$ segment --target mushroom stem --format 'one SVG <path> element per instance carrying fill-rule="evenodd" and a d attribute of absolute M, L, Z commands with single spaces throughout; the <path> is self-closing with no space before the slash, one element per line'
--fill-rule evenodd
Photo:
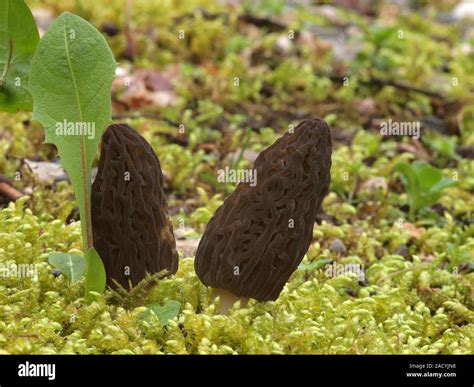
<path fill-rule="evenodd" d="M 240 301 L 240 306 L 245 307 L 248 302 L 248 298 L 239 297 L 232 293 L 227 290 L 223 289 L 216 288 L 214 291 L 214 297 L 219 297 L 220 301 L 219 313 L 223 315 L 227 315 L 234 304 L 238 301 Z"/>

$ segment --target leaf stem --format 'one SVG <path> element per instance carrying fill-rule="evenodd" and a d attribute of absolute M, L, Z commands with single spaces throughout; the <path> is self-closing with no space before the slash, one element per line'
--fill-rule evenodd
<path fill-rule="evenodd" d="M 89 176 L 86 156 L 85 137 L 85 132 L 81 136 L 81 164 L 83 199 L 84 202 L 83 207 L 83 212 L 84 219 L 81 218 L 82 225 L 86 232 L 82 232 L 85 239 L 83 242 L 85 252 L 93 247 L 93 243 L 91 219 L 89 198 L 88 181 Z M 79 118 L 82 123 L 83 119 L 83 115 L 81 110 L 80 99 L 78 94 L 78 90 L 72 67 L 67 36 L 66 26 L 64 23 L 64 36 L 67 60 L 73 83 L 79 112 Z"/>

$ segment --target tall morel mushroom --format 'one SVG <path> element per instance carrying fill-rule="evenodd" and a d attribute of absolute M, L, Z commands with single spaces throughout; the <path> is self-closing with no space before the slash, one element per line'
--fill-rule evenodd
<path fill-rule="evenodd" d="M 178 269 L 178 258 L 172 224 L 169 219 L 163 188 L 163 177 L 159 161 L 153 150 L 144 138 L 126 124 L 115 124 L 108 127 L 102 138 L 101 153 L 97 175 L 92 187 L 92 202 L 91 207 L 94 245 L 105 265 L 108 286 L 115 288 L 114 279 L 127 290 L 136 285 L 145 278 L 147 273 L 152 274 L 165 269 L 173 275 Z"/>
<path fill-rule="evenodd" d="M 196 273 L 204 284 L 216 288 L 221 300 L 221 311 L 224 311 L 239 298 L 253 298 L 259 301 L 276 300 L 291 275 L 299 265 L 311 243 L 313 227 L 322 201 L 329 189 L 332 145 L 329 127 L 323 120 L 316 118 L 309 118 L 300 123 L 294 130 L 287 133 L 259 155 L 255 161 L 254 170 L 256 174 L 257 184 L 241 182 L 218 210 L 210 221 L 196 251 L 195 266 Z"/>

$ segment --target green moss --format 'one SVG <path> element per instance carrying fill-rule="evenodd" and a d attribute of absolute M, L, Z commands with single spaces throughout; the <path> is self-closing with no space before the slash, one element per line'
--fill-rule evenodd
<path fill-rule="evenodd" d="M 474 88 L 472 40 L 463 40 L 463 23 L 441 24 L 436 19 L 436 10 L 448 8 L 449 1 L 423 6 L 423 12 L 381 13 L 370 20 L 349 9 L 336 7 L 337 23 L 304 7 L 285 7 L 283 21 L 302 33 L 280 51 L 278 41 L 288 36 L 286 30 L 272 32 L 237 20 L 248 9 L 262 16 L 279 17 L 281 1 L 274 2 L 273 7 L 261 7 L 250 2 L 231 8 L 211 0 L 162 2 L 159 7 L 147 0 L 134 0 L 131 24 L 139 52 L 132 65 L 122 57 L 127 42 L 124 32 L 107 39 L 123 68 L 148 68 L 160 72 L 169 64 L 180 65 L 174 84 L 177 103 L 169 107 L 149 107 L 160 119 L 137 118 L 129 123 L 147 138 L 161 160 L 168 203 L 175 230 L 187 237 L 197 239 L 221 202 L 235 186 L 216 182 L 217 170 L 232 165 L 230 154 L 239 154 L 242 148 L 259 153 L 304 115 L 316 115 L 327 118 L 335 134 L 331 191 L 322 204 L 326 217 L 314 230 L 314 239 L 300 269 L 295 272 L 277 301 L 259 304 L 252 300 L 246 308 L 236 308 L 227 316 L 220 316 L 211 290 L 202 285 L 194 273 L 192 256 L 182 260 L 177 274 L 156 284 L 144 295 L 131 296 L 119 303 L 115 293 L 106 292 L 89 305 L 84 303 L 82 281 L 70 286 L 63 276 L 55 277 L 47 259 L 52 250 L 81 255 L 80 223 L 65 223 L 75 205 L 68 181 L 53 185 L 39 181 L 21 164 L 24 158 L 51 162 L 57 157 L 54 147 L 42 145 L 43 131 L 28 114 L 0 115 L 0 172 L 30 195 L 0 210 L 0 351 L 11 353 L 473 353 L 474 226 L 471 219 L 474 206 L 474 161 L 458 156 L 456 147 L 474 145 L 474 111 L 470 104 Z M 429 151 L 433 164 L 459 183 L 443 192 L 436 209 L 427 207 L 409 224 L 404 206 L 409 200 L 394 167 L 401 161 L 411 162 L 418 156 L 399 148 L 413 146 L 412 139 L 380 137 L 377 119 L 418 121 L 429 115 L 442 119 L 447 128 L 458 127 L 460 136 L 452 137 L 424 128 L 421 142 Z M 107 21 L 124 30 L 123 4 L 92 0 L 30 1 L 29 6 L 50 9 L 55 16 L 64 11 L 78 13 L 99 28 Z M 362 47 L 355 60 L 337 62 L 324 34 L 314 33 L 313 28 L 326 28 L 331 33 L 350 23 L 350 45 Z M 168 300 L 179 301 L 183 308 L 175 320 L 163 327 L 158 317 L 140 319 L 148 303 L 164 304 Z M 402 82 L 418 88 L 443 93 L 443 107 L 429 95 L 373 83 L 372 77 Z M 362 281 L 353 274 L 331 278 L 325 271 L 325 263 L 338 265 L 363 264 L 365 277 Z M 34 263 L 36 277 L 22 278 L 9 274 L 10 266 Z M 216 17 L 190 16 L 197 6 L 221 15 Z M 331 243 L 337 238 L 346 246 L 346 253 L 331 251 Z M 184 134 L 161 118 L 184 124 Z M 252 163 L 244 157 L 238 167 L 249 168 Z M 374 177 L 382 183 L 379 190 L 369 184 Z M 348 75 L 349 85 L 343 86 L 340 77 Z M 179 30 L 184 30 L 186 39 L 178 39 Z M 406 38 L 397 38 L 401 28 Z"/>
<path fill-rule="evenodd" d="M 471 293 L 474 280 L 473 274 L 454 274 L 450 271 L 439 269 L 439 261 L 426 262 L 414 255 L 412 263 L 399 256 L 386 254 L 380 259 L 367 262 L 371 249 L 384 243 L 386 237 L 376 230 L 361 238 L 347 228 L 323 224 L 315 230 L 321 242 L 314 243 L 317 254 L 310 253 L 304 262 L 320 255 L 331 254 L 319 244 L 335 236 L 343 238 L 344 243 L 361 254 L 347 259 L 335 258 L 342 263 L 361 263 L 367 266 L 367 284 L 361 285 L 353 274 L 328 279 L 322 269 L 311 272 L 296 271 L 277 301 L 264 303 L 251 302 L 244 308 L 235 307 L 228 316 L 219 315 L 210 290 L 202 285 L 194 273 L 193 258 L 182 259 L 178 273 L 153 287 L 146 298 L 128 308 L 106 301 L 109 291 L 88 306 L 82 298 L 81 282 L 69 287 L 63 275 L 55 278 L 47 261 L 47 253 L 53 249 L 77 254 L 80 243 L 79 224 L 67 225 L 60 221 L 43 220 L 33 215 L 23 199 L 0 212 L 0 263 L 33 263 L 38 265 L 38 279 L 9 277 L 2 278 L 0 289 L 0 348 L 5 353 L 468 353 L 472 352 L 473 318 Z M 155 316 L 146 321 L 139 319 L 146 303 L 178 300 L 184 307 L 180 314 L 164 328 Z"/>

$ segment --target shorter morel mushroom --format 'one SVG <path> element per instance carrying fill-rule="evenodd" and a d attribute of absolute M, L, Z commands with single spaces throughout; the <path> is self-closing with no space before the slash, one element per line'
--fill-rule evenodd
<path fill-rule="evenodd" d="M 197 249 L 195 261 L 195 271 L 203 283 L 216 289 L 221 301 L 221 312 L 225 313 L 232 304 L 240 298 L 253 298 L 259 301 L 276 300 L 291 275 L 295 271 L 308 249 L 312 240 L 312 230 L 322 201 L 329 189 L 332 145 L 329 127 L 323 120 L 316 118 L 309 118 L 287 133 L 259 155 L 255 162 L 254 168 L 257 184 L 241 182 L 218 210 L 210 221 Z"/>
<path fill-rule="evenodd" d="M 98 170 L 96 178 L 92 186 L 92 202 L 91 207 L 94 245 L 105 265 L 108 286 L 116 288 L 114 280 L 127 290 L 136 285 L 149 274 L 153 274 L 166 269 L 168 273 L 174 274 L 178 267 L 178 258 L 172 224 L 169 219 L 163 188 L 163 177 L 159 160 L 151 147 L 145 139 L 126 124 L 115 124 L 108 127 L 103 136 Z"/>

